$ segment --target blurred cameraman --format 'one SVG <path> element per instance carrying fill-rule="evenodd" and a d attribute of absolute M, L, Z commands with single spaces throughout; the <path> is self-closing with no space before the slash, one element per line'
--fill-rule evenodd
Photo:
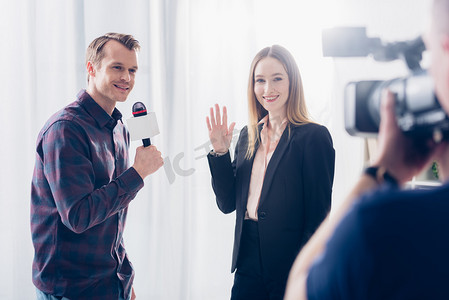
<path fill-rule="evenodd" d="M 350 194 L 331 217 L 327 218 L 296 259 L 289 276 L 285 299 L 449 299 L 449 241 L 448 237 L 449 222 L 449 141 L 415 141 L 405 137 L 397 126 L 394 111 L 394 94 L 386 91 L 383 96 L 378 140 L 379 150 L 375 163 L 364 172 Z M 426 47 L 430 50 L 432 63 L 430 72 L 435 82 L 436 94 L 445 112 L 449 114 L 449 0 L 433 0 L 431 30 L 426 37 Z M 438 162 L 439 170 L 443 185 L 431 190 L 400 190 L 401 186 L 425 168 L 434 160 Z"/>

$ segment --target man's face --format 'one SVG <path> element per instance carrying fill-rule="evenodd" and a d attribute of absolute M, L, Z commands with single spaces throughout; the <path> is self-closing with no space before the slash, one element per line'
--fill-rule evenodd
<path fill-rule="evenodd" d="M 104 45 L 104 57 L 99 65 L 93 66 L 94 72 L 90 77 L 93 82 L 93 96 L 95 100 L 115 106 L 116 102 L 124 102 L 133 88 L 135 81 L 135 76 L 138 68 L 137 59 L 137 54 L 135 50 L 130 50 L 117 41 L 111 40 Z"/>
<path fill-rule="evenodd" d="M 431 60 L 430 73 L 432 76 L 435 83 L 435 88 L 437 96 L 443 109 L 449 114 L 449 36 L 438 31 L 434 22 L 432 22 L 430 29 L 425 38 L 426 47 L 431 52 Z"/>

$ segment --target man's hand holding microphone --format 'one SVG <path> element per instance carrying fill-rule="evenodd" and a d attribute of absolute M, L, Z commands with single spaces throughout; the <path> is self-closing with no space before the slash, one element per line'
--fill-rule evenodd
<path fill-rule="evenodd" d="M 137 148 L 133 166 L 132 166 L 143 179 L 157 171 L 164 163 L 161 154 L 154 145 L 151 145 L 150 137 L 151 137 L 159 133 L 156 118 L 154 114 L 148 115 L 145 106 L 142 102 L 136 102 L 132 109 L 134 118 L 128 119 L 128 125 L 131 137 L 131 140 L 142 139 L 143 145 Z"/>

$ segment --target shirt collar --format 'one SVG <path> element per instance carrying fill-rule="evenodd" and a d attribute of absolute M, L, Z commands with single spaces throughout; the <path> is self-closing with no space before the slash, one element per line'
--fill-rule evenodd
<path fill-rule="evenodd" d="M 115 107 L 111 116 L 98 105 L 94 100 L 87 92 L 87 91 L 83 89 L 78 93 L 77 97 L 79 102 L 94 119 L 99 127 L 106 127 L 110 129 L 114 128 L 119 120 L 123 123 L 121 119 L 122 119 L 122 115 L 120 111 Z"/>
<path fill-rule="evenodd" d="M 258 126 L 264 128 L 265 128 L 266 123 L 267 125 L 269 115 L 267 114 L 266 116 L 261 119 L 258 123 Z M 288 122 L 287 117 L 286 117 L 282 120 L 280 128 L 284 128 L 284 125 Z"/>
<path fill-rule="evenodd" d="M 267 138 L 267 126 L 265 126 L 268 122 L 269 115 L 267 114 L 265 117 L 260 120 L 258 124 L 259 128 L 261 128 L 260 134 L 261 136 L 261 140 L 262 144 L 266 144 Z M 275 137 L 276 136 L 280 139 L 287 124 L 287 118 L 285 117 L 282 121 L 280 126 L 277 128 Z"/>

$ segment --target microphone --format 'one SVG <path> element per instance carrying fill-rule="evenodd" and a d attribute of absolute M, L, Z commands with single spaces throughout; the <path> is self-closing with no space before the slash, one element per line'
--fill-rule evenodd
<path fill-rule="evenodd" d="M 141 102 L 135 102 L 132 108 L 132 113 L 134 117 L 138 117 L 147 115 L 147 111 L 145 105 Z M 146 139 L 142 139 L 142 140 L 144 147 L 147 147 L 151 145 L 151 141 L 150 138 L 144 138 Z"/>

